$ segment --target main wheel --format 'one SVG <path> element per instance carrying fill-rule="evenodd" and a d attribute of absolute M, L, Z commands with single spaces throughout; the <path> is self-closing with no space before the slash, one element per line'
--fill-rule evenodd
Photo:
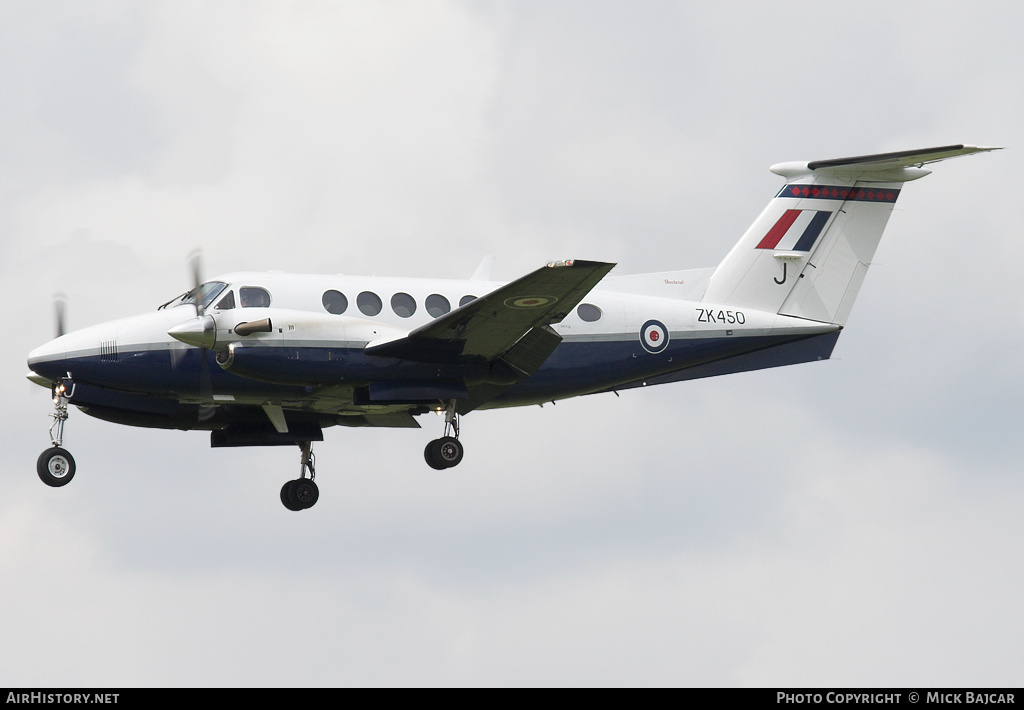
<path fill-rule="evenodd" d="M 454 466 L 462 461 L 464 450 L 460 442 L 453 437 L 447 436 L 431 441 L 424 450 L 425 461 L 433 468 L 437 470 L 443 470 Z"/>
<path fill-rule="evenodd" d="M 53 487 L 60 487 L 69 483 L 75 475 L 76 467 L 74 459 L 69 452 L 59 447 L 53 447 L 44 451 L 37 460 L 37 472 L 40 479 L 47 485 Z"/>
<path fill-rule="evenodd" d="M 459 464 L 463 458 L 464 450 L 462 445 L 455 437 L 446 436 L 438 440 L 437 453 L 439 460 L 443 462 L 445 468 L 450 468 Z"/>
<path fill-rule="evenodd" d="M 317 484 L 311 479 L 302 478 L 292 482 L 293 486 L 289 493 L 290 497 L 303 509 L 311 508 L 317 501 L 319 497 L 319 492 Z"/>
<path fill-rule="evenodd" d="M 302 507 L 294 497 L 294 495 L 291 490 L 298 481 L 287 481 L 282 487 L 280 495 L 282 504 L 289 510 L 294 511 L 302 510 Z"/>
<path fill-rule="evenodd" d="M 436 470 L 441 470 L 447 467 L 439 454 L 440 440 L 431 440 L 426 446 L 424 450 L 424 457 L 427 464 L 432 468 Z"/>

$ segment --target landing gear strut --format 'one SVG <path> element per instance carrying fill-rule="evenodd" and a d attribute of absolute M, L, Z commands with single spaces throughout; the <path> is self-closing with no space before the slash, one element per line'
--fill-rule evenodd
<path fill-rule="evenodd" d="M 424 457 L 428 465 L 437 470 L 441 470 L 453 467 L 459 464 L 463 458 L 464 450 L 458 439 L 459 435 L 459 428 L 458 415 L 455 409 L 455 400 L 450 400 L 444 408 L 446 423 L 443 437 L 432 441 L 427 445 L 424 451 Z"/>
<path fill-rule="evenodd" d="M 298 511 L 310 508 L 316 503 L 319 497 L 318 487 L 314 480 L 315 476 L 315 458 L 312 452 L 311 442 L 299 442 L 301 454 L 300 467 L 300 474 L 299 478 L 285 483 L 280 494 L 282 504 L 289 510 Z M 309 478 L 304 478 L 308 470 Z"/>
<path fill-rule="evenodd" d="M 61 380 L 53 385 L 52 392 L 55 412 L 52 416 L 54 421 L 50 429 L 52 447 L 43 451 L 37 461 L 37 474 L 44 483 L 52 487 L 60 487 L 69 483 L 75 475 L 76 469 L 75 461 L 71 454 L 61 447 L 62 443 L 64 424 L 68 418 L 68 400 L 73 391 L 68 391 L 65 381 Z"/>

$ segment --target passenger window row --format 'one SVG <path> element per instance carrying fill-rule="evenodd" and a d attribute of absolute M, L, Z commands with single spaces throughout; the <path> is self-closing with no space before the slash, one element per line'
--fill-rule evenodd
<path fill-rule="evenodd" d="M 356 306 L 363 315 L 370 317 L 377 316 L 383 309 L 382 299 L 377 294 L 370 291 L 362 291 L 356 298 Z M 348 311 L 349 303 L 347 296 L 334 289 L 324 292 L 322 299 L 323 308 L 331 314 L 340 315 Z M 400 317 L 408 318 L 415 314 L 417 307 L 416 299 L 407 293 L 399 292 L 391 297 L 390 304 L 393 312 Z M 450 301 L 444 296 L 436 293 L 426 297 L 424 305 L 429 315 L 435 319 L 451 311 Z M 595 322 L 603 315 L 599 308 L 590 304 L 581 304 L 577 310 L 579 317 L 586 322 Z M 478 298 L 474 295 L 464 295 L 459 302 L 459 308 Z"/>
<path fill-rule="evenodd" d="M 384 306 L 380 296 L 370 291 L 362 291 L 356 298 L 356 306 L 361 313 L 370 317 L 378 315 Z M 417 311 L 417 301 L 408 293 L 398 292 L 391 297 L 390 304 L 394 313 L 403 318 L 411 317 Z M 324 307 L 327 312 L 338 315 L 345 313 L 349 306 L 348 298 L 338 290 L 328 290 L 323 294 L 322 301 Z M 446 297 L 439 294 L 430 294 L 425 301 L 425 308 L 434 319 L 451 311 L 451 306 L 449 301 Z M 459 302 L 459 307 L 476 299 L 475 295 L 465 295 Z"/>

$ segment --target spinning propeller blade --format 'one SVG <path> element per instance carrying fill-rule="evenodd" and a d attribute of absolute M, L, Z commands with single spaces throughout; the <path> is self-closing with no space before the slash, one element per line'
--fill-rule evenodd
<path fill-rule="evenodd" d="M 198 410 L 198 421 L 203 422 L 209 420 L 214 414 L 217 408 L 213 399 L 211 378 L 208 357 L 208 348 L 199 346 L 199 356 L 200 380 L 199 384 L 200 398 L 200 404 Z M 202 249 L 196 248 L 189 255 L 188 260 L 191 276 L 197 317 L 202 318 L 205 314 L 205 307 L 200 289 L 203 282 L 202 273 Z"/>
<path fill-rule="evenodd" d="M 195 305 L 198 316 L 203 316 L 205 309 L 204 305 L 200 300 L 199 288 L 203 282 L 202 277 L 202 254 L 201 249 L 197 248 L 192 251 L 188 258 L 192 279 L 192 288 L 196 300 Z"/>
<path fill-rule="evenodd" d="M 66 311 L 67 299 L 64 294 L 58 293 L 54 295 L 56 338 L 64 335 L 66 331 Z"/>

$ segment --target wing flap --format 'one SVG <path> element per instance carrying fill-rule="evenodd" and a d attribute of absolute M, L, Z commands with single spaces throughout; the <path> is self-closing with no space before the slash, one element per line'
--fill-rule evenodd
<path fill-rule="evenodd" d="M 536 373 L 562 340 L 561 336 L 546 325 L 532 329 L 525 335 L 508 351 L 501 356 L 497 362 L 511 370 L 512 380 L 503 384 L 492 382 L 481 382 L 468 387 L 467 397 L 457 400 L 456 410 L 460 414 L 465 414 L 479 407 L 488 401 L 496 397 L 510 387 L 517 381 L 531 376 Z"/>
<path fill-rule="evenodd" d="M 372 412 L 358 413 L 348 413 L 338 416 L 336 421 L 339 425 L 351 427 L 411 428 L 420 428 L 419 424 L 409 411 L 396 411 L 377 413 Z"/>

